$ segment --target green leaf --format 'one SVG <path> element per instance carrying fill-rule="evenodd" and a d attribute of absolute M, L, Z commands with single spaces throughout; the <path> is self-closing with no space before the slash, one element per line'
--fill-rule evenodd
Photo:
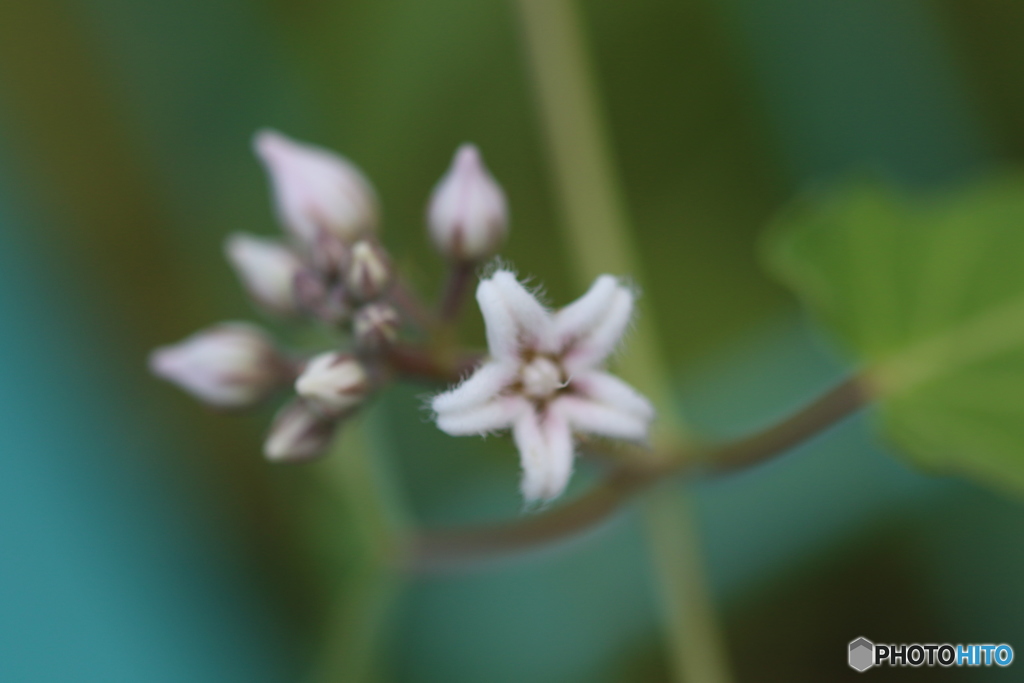
<path fill-rule="evenodd" d="M 962 473 L 998 487 L 1024 491 L 1024 174 L 1005 174 L 959 190 L 914 197 L 877 182 L 856 182 L 822 195 L 805 198 L 779 216 L 769 233 L 766 254 L 771 271 L 790 287 L 847 352 L 863 365 L 868 384 L 878 397 L 884 430 L 918 465 L 934 471 Z"/>

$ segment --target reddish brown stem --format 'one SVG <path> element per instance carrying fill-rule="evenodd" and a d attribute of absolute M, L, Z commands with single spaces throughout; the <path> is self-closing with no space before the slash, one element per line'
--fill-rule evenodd
<path fill-rule="evenodd" d="M 501 524 L 458 529 L 420 532 L 413 537 L 402 555 L 408 569 L 417 572 L 428 572 L 463 566 L 555 542 L 596 526 L 617 511 L 636 494 L 655 482 L 669 476 L 689 471 L 719 474 L 749 467 L 778 455 L 822 432 L 864 406 L 869 398 L 856 378 L 850 378 L 784 420 L 751 436 L 699 451 L 672 454 L 659 465 L 620 467 L 589 491 L 573 501 L 545 513 Z M 650 457 L 637 461 L 650 463 Z"/>
<path fill-rule="evenodd" d="M 749 467 L 786 451 L 806 441 L 864 406 L 869 399 L 861 382 L 855 377 L 851 377 L 823 394 L 817 399 L 792 415 L 764 430 L 747 437 L 721 445 L 710 451 L 704 462 L 704 470 L 709 473 L 722 474 Z"/>
<path fill-rule="evenodd" d="M 427 348 L 407 345 L 396 345 L 387 349 L 386 358 L 391 367 L 402 376 L 409 379 L 423 379 L 452 384 L 461 380 L 465 374 L 480 362 L 482 354 L 467 352 L 462 353 L 450 362 L 442 361 Z"/>
<path fill-rule="evenodd" d="M 404 279 L 399 277 L 393 285 L 390 291 L 390 297 L 393 303 L 417 326 L 423 330 L 430 330 L 435 326 L 436 320 L 433 314 L 408 285 Z"/>
<path fill-rule="evenodd" d="M 505 523 L 470 528 L 422 532 L 411 538 L 405 556 L 408 568 L 415 572 L 427 573 L 448 570 L 511 554 L 521 550 L 538 547 L 571 536 L 598 525 L 616 511 L 635 493 L 645 487 L 657 477 L 652 473 L 643 473 L 623 468 L 614 472 L 580 498 L 545 513 Z"/>
<path fill-rule="evenodd" d="M 473 279 L 475 264 L 468 262 L 459 262 L 452 265 L 448 280 L 439 308 L 439 319 L 444 322 L 451 322 L 457 318 Z"/>

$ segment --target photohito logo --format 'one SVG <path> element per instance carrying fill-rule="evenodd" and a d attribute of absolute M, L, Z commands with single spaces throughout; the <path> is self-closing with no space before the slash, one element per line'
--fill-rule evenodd
<path fill-rule="evenodd" d="M 848 661 L 850 667 L 859 672 L 863 672 L 875 666 L 886 664 L 890 666 L 977 666 L 993 666 L 1006 667 L 1012 663 L 1014 656 L 1013 648 L 1006 644 L 956 644 L 876 644 L 862 637 L 849 642 Z"/>

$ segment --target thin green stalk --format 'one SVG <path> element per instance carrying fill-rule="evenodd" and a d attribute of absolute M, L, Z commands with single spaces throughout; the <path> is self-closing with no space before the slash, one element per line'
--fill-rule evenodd
<path fill-rule="evenodd" d="M 333 595 L 331 612 L 323 637 L 321 654 L 310 677 L 310 683 L 371 683 L 379 678 L 379 653 L 387 632 L 388 618 L 403 587 L 403 581 L 395 566 L 393 552 L 404 527 L 403 515 L 385 467 L 378 457 L 382 450 L 376 439 L 368 438 L 366 418 L 347 422 L 323 465 L 325 476 L 343 504 L 345 513 L 353 528 L 354 540 L 350 549 L 352 564 L 350 570 L 341 574 Z"/>
<path fill-rule="evenodd" d="M 309 683 L 372 683 L 380 679 L 380 662 L 381 642 L 387 631 L 388 619 L 401 590 L 401 584 L 393 573 L 384 571 L 372 564 L 365 564 L 346 579 L 344 590 L 334 597 L 330 620 L 324 633 L 321 654 L 309 679 Z"/>
<path fill-rule="evenodd" d="M 643 287 L 638 255 L 629 227 L 624 198 L 614 166 L 606 123 L 603 119 L 578 10 L 574 0 L 517 0 L 526 46 L 552 166 L 564 216 L 563 224 L 577 280 L 582 288 L 600 273 L 629 274 Z M 693 566 L 700 566 L 699 542 L 695 534 L 683 532 L 693 527 L 689 505 L 681 500 L 676 509 L 678 529 L 667 524 L 665 515 L 648 510 L 652 556 L 664 598 L 669 601 L 667 631 L 675 660 L 693 660 L 676 671 L 686 683 L 720 683 L 729 679 L 722 649 L 706 648 L 687 639 L 696 634 L 705 641 L 716 641 L 718 628 L 706 586 L 699 571 L 680 572 L 674 558 L 683 554 Z M 662 357 L 655 322 L 650 310 L 645 310 L 630 341 L 630 352 L 619 363 L 619 372 L 653 400 L 662 413 L 652 437 L 656 452 L 673 451 L 685 441 L 686 430 L 674 409 L 669 366 Z M 716 678 L 693 678 L 686 675 L 696 672 L 716 672 Z M 690 609 L 694 605 L 706 605 L 707 609 Z"/>
<path fill-rule="evenodd" d="M 689 498 L 678 493 L 678 487 L 663 486 L 649 493 L 644 503 L 645 521 L 651 541 L 656 576 L 664 599 L 660 607 L 673 643 L 671 666 L 677 680 L 699 683 L 725 683 L 732 678 L 724 667 L 727 660 L 722 638 L 716 624 L 715 608 L 706 590 L 694 590 L 694 586 L 705 586 L 707 582 L 700 558 L 688 549 L 699 547 L 700 540 Z"/>
<path fill-rule="evenodd" d="M 561 224 L 571 257 L 570 265 L 580 286 L 588 286 L 599 274 L 608 273 L 629 276 L 643 289 L 642 274 L 637 250 L 631 236 L 624 199 L 613 163 L 606 125 L 601 113 L 578 15 L 574 3 L 568 0 L 518 0 L 527 50 L 552 168 L 564 218 Z M 649 311 L 644 312 L 629 340 L 630 353 L 619 360 L 619 370 L 662 408 L 671 407 L 671 389 L 665 373 L 655 322 Z M 679 440 L 683 431 L 679 421 L 663 418 L 655 442 Z"/>

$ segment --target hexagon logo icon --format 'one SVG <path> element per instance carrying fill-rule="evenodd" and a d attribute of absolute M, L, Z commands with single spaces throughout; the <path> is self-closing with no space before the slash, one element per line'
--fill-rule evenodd
<path fill-rule="evenodd" d="M 874 644 L 861 636 L 849 644 L 848 661 L 850 667 L 859 672 L 863 672 L 870 668 L 874 665 Z"/>

